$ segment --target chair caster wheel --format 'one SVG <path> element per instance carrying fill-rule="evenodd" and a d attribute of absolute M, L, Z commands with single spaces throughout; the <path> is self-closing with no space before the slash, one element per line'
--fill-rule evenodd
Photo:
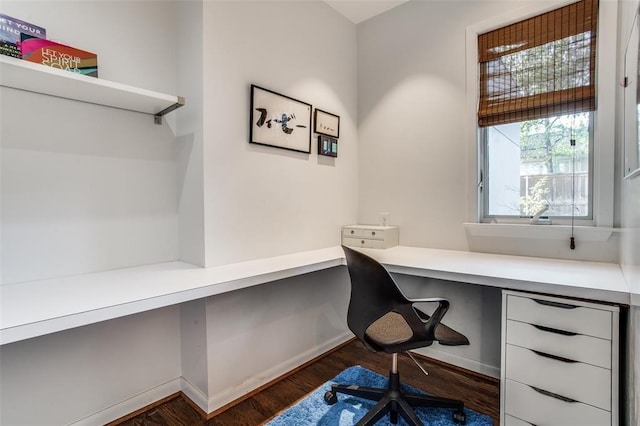
<path fill-rule="evenodd" d="M 324 394 L 324 398 L 325 402 L 329 405 L 332 405 L 336 403 L 338 400 L 336 393 L 335 393 L 332 391 L 328 391 Z"/>
<path fill-rule="evenodd" d="M 460 424 L 464 425 L 466 422 L 466 414 L 462 410 L 460 411 L 455 411 L 453 414 L 453 420 L 456 424 Z"/>

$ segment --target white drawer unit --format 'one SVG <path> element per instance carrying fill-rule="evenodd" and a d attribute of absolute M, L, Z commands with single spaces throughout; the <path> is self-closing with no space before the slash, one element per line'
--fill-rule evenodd
<path fill-rule="evenodd" d="M 502 322 L 501 409 L 501 425 L 619 425 L 618 399 L 619 307 L 615 306 L 535 294 L 503 290 Z"/>
<path fill-rule="evenodd" d="M 592 309 L 573 302 L 566 299 L 554 298 L 550 300 L 546 297 L 528 294 L 526 296 L 520 297 L 515 296 L 509 299 L 507 306 L 507 318 L 523 322 L 585 335 L 611 339 L 611 314 L 609 310 Z"/>
<path fill-rule="evenodd" d="M 395 226 L 356 225 L 343 226 L 342 233 L 342 244 L 348 246 L 366 248 L 378 248 L 383 249 L 397 246 L 399 242 L 399 229 Z"/>
<path fill-rule="evenodd" d="M 507 379 L 505 388 L 507 393 L 506 406 L 507 415 L 521 421 L 523 423 L 511 422 L 511 424 L 542 425 L 573 426 L 601 426 L 611 424 L 611 413 L 577 401 L 559 399 L 556 395 L 549 395 L 542 389 L 536 388 L 511 380 Z M 505 419 L 501 424 L 508 424 Z"/>
<path fill-rule="evenodd" d="M 547 327 L 511 320 L 506 320 L 506 340 L 511 345 L 527 348 L 540 352 L 605 368 L 610 368 L 611 362 L 611 341 L 595 337 L 571 333 L 559 333 L 549 332 Z"/>

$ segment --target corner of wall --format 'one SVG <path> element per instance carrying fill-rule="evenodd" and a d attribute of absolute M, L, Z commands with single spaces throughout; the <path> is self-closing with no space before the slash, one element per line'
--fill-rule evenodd
<path fill-rule="evenodd" d="M 205 234 L 204 230 L 205 216 L 204 162 L 203 107 L 203 0 L 195 1 L 177 1 L 177 12 L 176 32 L 178 40 L 176 44 L 177 91 L 186 98 L 186 105 L 176 111 L 176 151 L 178 171 L 178 205 L 179 247 L 180 259 L 186 262 L 205 267 Z"/>

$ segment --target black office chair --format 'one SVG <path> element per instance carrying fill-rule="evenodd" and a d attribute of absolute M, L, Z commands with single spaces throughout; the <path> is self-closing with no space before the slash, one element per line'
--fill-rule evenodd
<path fill-rule="evenodd" d="M 332 389 L 325 394 L 325 401 L 330 404 L 337 403 L 337 392 L 379 402 L 356 424 L 359 426 L 372 425 L 388 413 L 392 424 L 397 424 L 399 413 L 409 425 L 423 426 L 411 407 L 436 407 L 453 409 L 453 422 L 464 424 L 466 420 L 463 402 L 455 400 L 420 394 L 401 392 L 400 387 L 400 380 L 397 368 L 397 353 L 417 348 L 429 346 L 435 341 L 443 345 L 469 345 L 468 339 L 440 322 L 449 307 L 449 301 L 441 298 L 409 299 L 403 294 L 387 270 L 375 260 L 359 252 L 343 246 L 346 256 L 348 269 L 351 280 L 351 293 L 347 321 L 349 328 L 368 349 L 375 352 L 382 351 L 392 354 L 392 364 L 389 376 L 389 384 L 387 389 L 379 389 L 348 385 L 332 385 Z M 415 308 L 413 304 L 422 302 L 437 302 L 438 306 L 431 316 Z"/>

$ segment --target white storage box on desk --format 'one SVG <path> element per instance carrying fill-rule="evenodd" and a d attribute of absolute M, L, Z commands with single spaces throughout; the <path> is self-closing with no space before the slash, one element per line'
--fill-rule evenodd
<path fill-rule="evenodd" d="M 364 248 L 375 248 L 384 249 L 397 246 L 399 242 L 399 229 L 395 226 L 358 225 L 349 225 L 342 228 L 342 244 L 348 246 Z"/>

